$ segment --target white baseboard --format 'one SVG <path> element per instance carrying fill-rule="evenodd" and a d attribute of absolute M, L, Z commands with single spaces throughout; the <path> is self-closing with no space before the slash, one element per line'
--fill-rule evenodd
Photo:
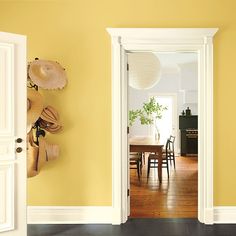
<path fill-rule="evenodd" d="M 218 207 L 214 207 L 214 223 L 217 224 L 236 224 L 236 207 L 234 206 L 228 206 L 226 207 L 220 206 Z"/>
<path fill-rule="evenodd" d="M 110 206 L 64 206 L 66 207 L 60 206 L 28 206 L 28 221 L 27 219 L 28 224 L 112 224 L 112 207 Z M 223 206 L 214 207 L 214 224 L 236 224 L 236 206 L 229 206 L 225 207 Z"/>
<path fill-rule="evenodd" d="M 81 206 L 83 207 L 74 206 L 28 206 L 27 211 L 28 214 L 27 221 L 28 224 L 112 224 L 112 206 Z"/>

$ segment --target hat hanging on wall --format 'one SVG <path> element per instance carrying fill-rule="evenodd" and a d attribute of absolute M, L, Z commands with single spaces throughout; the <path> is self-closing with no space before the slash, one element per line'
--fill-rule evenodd
<path fill-rule="evenodd" d="M 149 89 L 155 86 L 159 81 L 160 80 L 161 66 L 160 62 L 157 56 L 150 52 L 134 52 L 136 53 L 132 53 L 128 54 L 129 72 L 129 86 L 136 89 Z"/>
<path fill-rule="evenodd" d="M 44 89 L 50 89 L 48 90 L 58 89 L 62 89 L 67 83 L 67 77 L 65 71 L 65 69 L 58 63 L 53 61 L 37 59 L 29 63 L 28 70 L 28 74 L 30 79 L 32 80 L 34 84 Z"/>
<path fill-rule="evenodd" d="M 59 122 L 59 115 L 57 111 L 52 106 L 48 106 L 44 108 L 40 116 L 39 124 L 41 128 L 45 129 L 46 130 L 51 133 L 56 133 L 62 130 L 62 126 Z"/>
<path fill-rule="evenodd" d="M 58 158 L 59 154 L 59 145 L 55 144 L 46 143 L 46 153 L 47 161 L 54 160 Z"/>
<path fill-rule="evenodd" d="M 43 98 L 39 92 L 33 89 L 27 89 L 27 126 L 29 127 L 34 123 L 37 121 L 41 114 L 43 110 L 44 103 L 44 99 Z M 30 130 L 30 128 L 26 128 L 28 129 L 29 132 Z"/>

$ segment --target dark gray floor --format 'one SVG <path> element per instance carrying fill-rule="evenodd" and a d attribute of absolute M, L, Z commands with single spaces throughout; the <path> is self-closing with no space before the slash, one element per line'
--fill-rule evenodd
<path fill-rule="evenodd" d="M 51 236 L 55 235 L 62 236 L 126 236 L 194 236 L 236 236 L 236 225 L 231 224 L 225 225 L 227 224 L 206 225 L 199 223 L 197 219 L 129 219 L 126 223 L 119 226 L 105 225 L 101 224 L 97 225 L 34 225 L 28 225 L 28 236 Z"/>

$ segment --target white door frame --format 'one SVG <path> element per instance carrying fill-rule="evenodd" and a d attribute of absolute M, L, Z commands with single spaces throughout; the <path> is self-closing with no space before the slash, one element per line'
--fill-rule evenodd
<path fill-rule="evenodd" d="M 198 218 L 200 222 L 207 224 L 213 224 L 213 43 L 212 41 L 213 37 L 218 30 L 217 28 L 108 28 L 107 30 L 111 36 L 112 40 L 112 224 L 120 224 L 126 222 L 128 218 L 127 215 L 127 170 L 128 166 L 127 161 L 127 95 L 126 66 L 124 60 L 126 51 L 156 51 L 161 52 L 186 51 L 197 52 L 199 65 L 198 68 L 198 95 L 199 113 L 198 117 L 199 125 L 199 153 L 198 176 Z"/>

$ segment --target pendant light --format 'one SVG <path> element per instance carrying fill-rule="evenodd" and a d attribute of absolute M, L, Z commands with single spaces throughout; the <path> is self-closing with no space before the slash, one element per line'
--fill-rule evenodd
<path fill-rule="evenodd" d="M 134 52 L 136 53 L 131 53 L 128 55 L 129 69 L 129 85 L 133 88 L 141 90 L 144 89 L 149 89 L 153 87 L 158 83 L 160 79 L 161 65 L 159 60 L 156 55 L 150 52 Z"/>

